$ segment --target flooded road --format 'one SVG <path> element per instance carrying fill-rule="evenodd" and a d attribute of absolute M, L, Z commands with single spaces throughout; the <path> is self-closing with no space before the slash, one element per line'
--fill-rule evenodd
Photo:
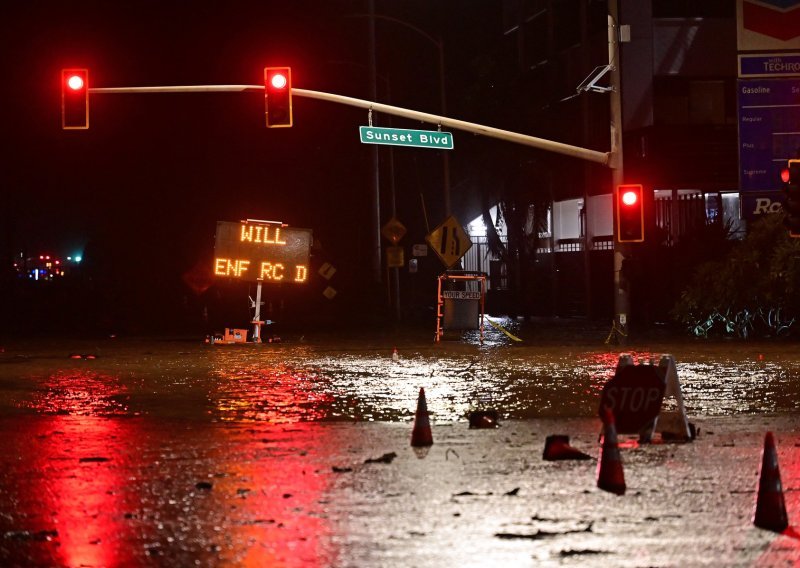
<path fill-rule="evenodd" d="M 639 447 L 629 440 L 622 451 L 628 493 L 619 498 L 595 487 L 596 461 L 551 463 L 540 459 L 546 435 L 569 434 L 575 447 L 597 456 L 597 405 L 601 387 L 613 374 L 620 350 L 590 345 L 510 345 L 494 336 L 484 345 L 378 337 L 370 338 L 312 338 L 258 346 L 207 346 L 197 342 L 118 339 L 8 344 L 0 355 L 0 430 L 4 451 L 0 457 L 0 566 L 480 566 L 494 562 L 510 566 L 784 566 L 800 560 L 800 543 L 794 532 L 778 536 L 750 525 L 764 432 L 775 431 L 790 523 L 800 514 L 800 422 L 796 415 L 800 391 L 800 357 L 796 344 L 684 343 L 639 346 L 628 350 L 641 362 L 671 352 L 676 358 L 688 413 L 702 433 L 694 443 Z M 435 445 L 424 453 L 409 448 L 410 426 L 420 386 L 426 389 Z M 504 418 L 498 430 L 468 430 L 465 414 L 474 408 L 498 408 Z M 397 345 L 400 361 L 390 358 Z"/>

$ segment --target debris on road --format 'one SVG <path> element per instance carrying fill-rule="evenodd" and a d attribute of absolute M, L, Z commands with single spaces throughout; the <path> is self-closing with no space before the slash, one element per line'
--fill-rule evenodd
<path fill-rule="evenodd" d="M 546 437 L 543 459 L 547 461 L 570 460 L 588 460 L 592 457 L 573 447 L 569 443 L 569 436 L 565 435 L 551 435 Z"/>
<path fill-rule="evenodd" d="M 382 456 L 375 458 L 369 458 L 364 461 L 365 464 L 374 463 L 384 463 L 388 464 L 392 462 L 398 455 L 394 452 L 390 452 L 382 455 Z"/>

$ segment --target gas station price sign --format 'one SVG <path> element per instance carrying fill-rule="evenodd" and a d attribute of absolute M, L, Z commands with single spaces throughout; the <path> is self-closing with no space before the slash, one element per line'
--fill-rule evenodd
<path fill-rule="evenodd" d="M 218 221 L 216 228 L 214 270 L 215 276 L 229 278 L 242 281 L 256 281 L 261 280 L 266 283 L 287 283 L 302 284 L 308 281 L 308 274 L 310 249 L 312 242 L 312 229 L 291 228 L 281 223 L 248 220 L 237 222 Z"/>

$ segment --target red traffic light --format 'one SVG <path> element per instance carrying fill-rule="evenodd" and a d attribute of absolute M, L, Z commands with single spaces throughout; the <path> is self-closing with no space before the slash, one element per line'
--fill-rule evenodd
<path fill-rule="evenodd" d="M 61 79 L 62 109 L 62 129 L 89 129 L 89 99 L 88 69 L 63 69 Z"/>
<path fill-rule="evenodd" d="M 800 238 L 800 159 L 790 159 L 788 162 L 788 167 L 782 170 L 781 176 L 784 183 L 783 191 L 785 197 L 782 205 L 785 212 L 784 224 L 787 226 L 791 237 Z"/>
<path fill-rule="evenodd" d="M 269 67 L 264 69 L 265 101 L 266 125 L 269 128 L 280 127 L 292 127 L 291 67 Z"/>
<path fill-rule="evenodd" d="M 621 199 L 623 204 L 627 206 L 632 206 L 636 205 L 639 199 L 638 193 L 634 191 L 628 190 L 622 193 Z"/>
<path fill-rule="evenodd" d="M 285 75 L 281 73 L 276 73 L 271 76 L 270 83 L 275 89 L 282 89 L 286 87 L 287 83 L 287 79 Z"/>
<path fill-rule="evenodd" d="M 616 187 L 615 201 L 616 215 L 616 234 L 618 242 L 644 242 L 644 227 L 643 186 L 639 184 L 629 184 Z"/>
<path fill-rule="evenodd" d="M 77 74 L 73 74 L 68 77 L 66 82 L 68 87 L 73 90 L 77 91 L 83 88 L 85 84 L 84 80 L 82 76 Z"/>

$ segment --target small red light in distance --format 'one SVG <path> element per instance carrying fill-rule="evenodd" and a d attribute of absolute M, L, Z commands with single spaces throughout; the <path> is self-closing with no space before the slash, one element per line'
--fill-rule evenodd
<path fill-rule="evenodd" d="M 790 179 L 790 172 L 788 168 L 784 168 L 781 172 L 781 178 L 784 183 L 788 183 Z"/>
<path fill-rule="evenodd" d="M 278 73 L 271 77 L 271 83 L 274 88 L 281 89 L 285 88 L 287 84 L 287 79 L 285 75 Z"/>
<path fill-rule="evenodd" d="M 636 192 L 632 191 L 627 191 L 622 194 L 622 202 L 627 206 L 632 206 L 636 204 L 638 200 L 638 196 Z"/>
<path fill-rule="evenodd" d="M 73 75 L 68 78 L 67 83 L 69 87 L 74 90 L 81 90 L 84 86 L 84 81 L 82 77 L 78 75 Z"/>

